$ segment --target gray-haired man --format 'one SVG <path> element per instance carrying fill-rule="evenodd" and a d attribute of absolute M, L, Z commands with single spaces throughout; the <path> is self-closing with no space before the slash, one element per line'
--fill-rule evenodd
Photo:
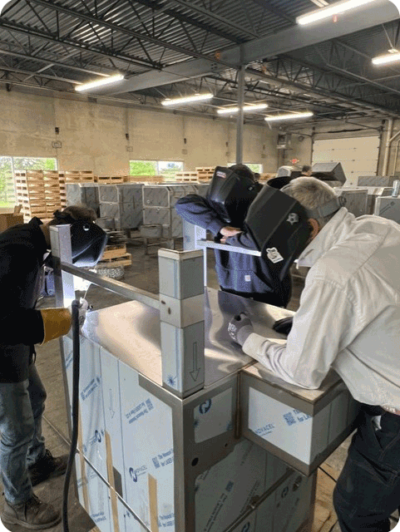
<path fill-rule="evenodd" d="M 299 265 L 310 267 L 299 308 L 294 318 L 292 329 L 283 347 L 254 333 L 248 319 L 232 319 L 230 326 L 230 336 L 243 346 L 243 351 L 257 360 L 284 380 L 304 388 L 318 389 L 331 367 L 343 378 L 354 398 L 363 404 L 361 420 L 349 450 L 349 454 L 333 496 L 342 532 L 386 532 L 390 530 L 389 516 L 400 506 L 400 367 L 399 362 L 400 330 L 400 227 L 394 222 L 374 216 L 364 216 L 357 219 L 343 207 L 326 218 L 309 218 L 311 233 L 309 244 L 299 257 Z M 334 191 L 324 183 L 313 178 L 297 178 L 281 191 L 294 198 L 309 211 L 325 205 L 335 197 Z"/>

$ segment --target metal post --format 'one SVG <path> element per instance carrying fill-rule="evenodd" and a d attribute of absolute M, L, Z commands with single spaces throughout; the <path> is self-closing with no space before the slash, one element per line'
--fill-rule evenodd
<path fill-rule="evenodd" d="M 244 99 L 245 77 L 245 68 L 242 64 L 238 71 L 238 104 L 239 110 L 237 119 L 236 158 L 236 164 L 243 164 L 243 139 L 244 117 Z"/>
<path fill-rule="evenodd" d="M 184 398 L 203 388 L 204 384 L 205 367 L 204 350 L 205 343 L 204 308 L 203 263 L 202 251 L 198 250 L 181 252 L 163 249 L 159 250 L 160 306 L 161 344 L 163 386 L 179 397 Z"/>
<path fill-rule="evenodd" d="M 206 240 L 207 230 L 183 220 L 183 245 L 184 251 L 189 251 L 198 249 L 202 248 L 198 245 L 198 241 L 202 240 Z M 207 286 L 207 249 L 204 249 L 203 257 L 204 261 L 204 286 Z"/>
<path fill-rule="evenodd" d="M 50 234 L 52 257 L 53 257 L 55 284 L 55 291 L 56 307 L 65 307 L 70 305 L 75 298 L 74 277 L 72 274 L 65 272 L 61 270 L 61 262 L 72 264 L 72 255 L 70 229 L 70 225 L 50 226 Z"/>

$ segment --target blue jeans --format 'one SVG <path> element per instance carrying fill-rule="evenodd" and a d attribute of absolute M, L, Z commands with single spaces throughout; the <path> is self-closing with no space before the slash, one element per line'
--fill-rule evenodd
<path fill-rule="evenodd" d="M 400 416 L 384 412 L 380 407 L 373 407 L 363 406 L 359 426 L 350 446 L 348 457 L 337 483 L 334 493 L 334 504 L 342 532 L 389 532 L 390 528 L 389 516 L 400 507 Z"/>
<path fill-rule="evenodd" d="M 27 468 L 33 465 L 45 455 L 45 446 L 42 434 L 42 417 L 46 396 L 46 392 L 34 364 L 30 364 L 29 379 L 18 383 L 0 383 L 0 431 L 1 435 L 0 448 L 0 469 L 4 487 L 5 499 L 12 504 L 18 504 L 26 502 L 33 494 Z"/>

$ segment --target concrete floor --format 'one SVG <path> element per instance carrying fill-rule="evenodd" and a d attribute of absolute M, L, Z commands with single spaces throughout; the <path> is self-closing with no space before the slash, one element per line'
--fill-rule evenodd
<path fill-rule="evenodd" d="M 46 437 L 47 445 L 54 455 L 62 454 L 68 451 L 68 433 L 61 364 L 57 340 L 37 349 L 37 363 L 38 369 L 48 394 L 44 423 L 44 433 Z M 150 254 L 145 256 L 143 246 L 136 244 L 129 246 L 128 252 L 132 253 L 132 266 L 125 269 L 125 277 L 124 282 L 158 294 L 158 270 L 157 247 L 150 248 Z M 317 501 L 313 532 L 340 532 L 332 506 L 331 499 L 334 483 L 326 474 L 319 471 Z M 76 500 L 73 490 L 71 490 L 70 505 L 71 532 L 88 532 L 93 529 L 94 525 Z M 47 502 L 52 502 L 57 508 L 61 507 L 63 483 L 63 479 L 53 479 L 35 488 L 35 493 Z M 86 297 L 96 310 L 126 301 L 122 297 L 112 294 L 98 287 L 91 286 Z M 349 441 L 347 439 L 331 456 L 324 465 L 324 470 L 337 479 L 346 457 Z M 289 306 L 293 310 L 298 309 L 299 299 L 303 283 L 295 279 L 292 299 Z M 213 252 L 209 252 L 209 286 L 218 288 L 217 280 L 214 268 Z M 54 301 L 50 298 L 40 302 L 43 307 L 52 306 Z M 61 524 L 48 532 L 62 532 Z M 19 527 L 13 527 L 12 532 L 23 532 Z M 0 510 L 3 504 L 3 494 L 0 498 Z"/>

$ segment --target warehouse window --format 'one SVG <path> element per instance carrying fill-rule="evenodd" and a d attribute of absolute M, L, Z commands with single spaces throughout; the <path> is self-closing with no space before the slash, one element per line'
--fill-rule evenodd
<path fill-rule="evenodd" d="M 7 207 L 14 204 L 15 198 L 13 179 L 12 166 L 12 157 L 0 157 L 0 207 Z"/>
<path fill-rule="evenodd" d="M 44 170 L 54 171 L 58 169 L 57 159 L 53 158 L 46 158 L 18 157 L 14 157 L 13 160 L 14 171 L 33 170 Z"/>
<path fill-rule="evenodd" d="M 30 170 L 57 170 L 58 166 L 56 158 L 45 158 L 39 157 L 35 158 L 31 157 L 8 157 L 4 156 L 0 158 L 0 207 L 8 207 L 14 205 L 15 201 L 15 196 L 13 174 L 15 171 Z"/>
<path fill-rule="evenodd" d="M 157 161 L 145 161 L 140 160 L 136 161 L 130 161 L 130 175 L 137 176 L 148 176 L 157 175 Z"/>
<path fill-rule="evenodd" d="M 176 173 L 183 171 L 183 162 L 179 161 L 152 161 L 134 160 L 130 162 L 130 175 L 139 176 L 143 176 L 162 175 L 165 177 L 174 178 Z"/>
<path fill-rule="evenodd" d="M 183 162 L 160 161 L 159 161 L 158 164 L 158 169 L 159 175 L 161 175 L 165 177 L 175 177 L 176 172 L 182 172 L 183 170 Z"/>

